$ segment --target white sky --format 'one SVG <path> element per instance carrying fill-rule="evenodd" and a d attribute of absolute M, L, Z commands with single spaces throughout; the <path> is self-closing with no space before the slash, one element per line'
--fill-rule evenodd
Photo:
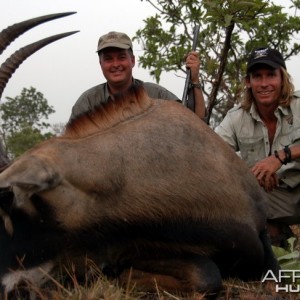
<path fill-rule="evenodd" d="M 96 48 L 99 36 L 113 30 L 125 32 L 131 37 L 135 36 L 136 31 L 144 27 L 144 19 L 155 14 L 155 9 L 145 1 L 137 0 L 61 0 L 57 1 L 51 0 L 0 0 L 2 7 L 0 15 L 0 26 L 1 30 L 13 24 L 35 17 L 55 13 L 76 11 L 76 14 L 42 24 L 26 32 L 9 45 L 1 56 L 1 64 L 9 56 L 18 49 L 48 36 L 64 32 L 79 30 L 80 32 L 55 42 L 41 49 L 25 60 L 15 72 L 9 81 L 2 96 L 2 101 L 7 97 L 16 97 L 24 87 L 28 88 L 32 86 L 44 95 L 49 104 L 53 106 L 56 112 L 50 116 L 49 120 L 51 124 L 63 122 L 67 122 L 73 105 L 82 92 L 91 87 L 105 81 L 100 69 L 96 52 Z M 162 76 L 160 84 L 168 89 L 181 98 L 184 86 L 184 79 L 177 76 L 173 71 Z M 294 56 L 287 64 L 288 71 L 292 75 L 296 89 L 300 89 L 300 77 L 298 73 L 300 58 Z M 154 82 L 148 71 L 135 66 L 133 75 L 141 80 Z M 138 61 L 138 56 L 143 54 L 140 45 L 134 42 L 134 52 Z M 287 4 L 287 0 L 278 0 L 275 2 Z"/>

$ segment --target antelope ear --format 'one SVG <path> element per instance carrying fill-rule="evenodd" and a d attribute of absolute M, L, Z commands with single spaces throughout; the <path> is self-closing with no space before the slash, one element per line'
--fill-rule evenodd
<path fill-rule="evenodd" d="M 58 176 L 56 172 L 47 163 L 36 157 L 28 156 L 21 158 L 17 160 L 0 174 L 0 188 L 11 187 L 16 186 L 33 192 L 37 192 L 52 187 L 58 180 Z"/>

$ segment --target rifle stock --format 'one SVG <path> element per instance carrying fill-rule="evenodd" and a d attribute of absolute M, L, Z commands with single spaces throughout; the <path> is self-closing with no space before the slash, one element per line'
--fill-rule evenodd
<path fill-rule="evenodd" d="M 183 105 L 188 107 L 194 111 L 195 111 L 195 107 L 193 91 L 192 93 L 191 88 L 191 84 L 190 79 L 191 73 L 190 69 L 187 69 L 187 74 L 185 82 L 184 90 L 182 99 L 182 103 Z M 194 27 L 193 34 L 194 34 L 193 38 L 192 51 L 195 51 L 197 46 L 198 41 L 199 29 L 200 28 L 198 24 Z"/>

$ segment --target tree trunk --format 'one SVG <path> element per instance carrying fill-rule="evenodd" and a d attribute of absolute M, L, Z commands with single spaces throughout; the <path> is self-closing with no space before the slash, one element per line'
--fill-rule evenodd
<path fill-rule="evenodd" d="M 208 125 L 209 123 L 212 112 L 213 109 L 216 104 L 216 101 L 219 88 L 221 84 L 222 79 L 226 64 L 229 50 L 231 46 L 231 38 L 235 23 L 231 23 L 226 29 L 226 34 L 223 51 L 222 52 L 220 60 L 220 67 L 219 67 L 217 76 L 216 80 L 213 84 L 213 87 L 209 98 L 207 112 L 208 110 L 207 123 Z"/>

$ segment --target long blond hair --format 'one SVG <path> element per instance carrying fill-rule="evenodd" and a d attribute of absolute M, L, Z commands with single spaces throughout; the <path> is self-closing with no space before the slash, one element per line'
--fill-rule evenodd
<path fill-rule="evenodd" d="M 279 101 L 279 105 L 283 107 L 288 107 L 290 104 L 291 100 L 293 97 L 294 90 L 294 86 L 292 82 L 292 79 L 290 75 L 285 68 L 281 67 L 280 68 L 282 79 L 282 86 L 281 93 Z M 244 81 L 243 93 L 241 101 L 241 107 L 245 110 L 249 110 L 251 106 L 255 99 L 254 98 L 252 91 L 252 89 L 247 87 L 246 82 L 247 79 L 249 79 L 250 73 L 248 73 L 245 78 Z"/>

